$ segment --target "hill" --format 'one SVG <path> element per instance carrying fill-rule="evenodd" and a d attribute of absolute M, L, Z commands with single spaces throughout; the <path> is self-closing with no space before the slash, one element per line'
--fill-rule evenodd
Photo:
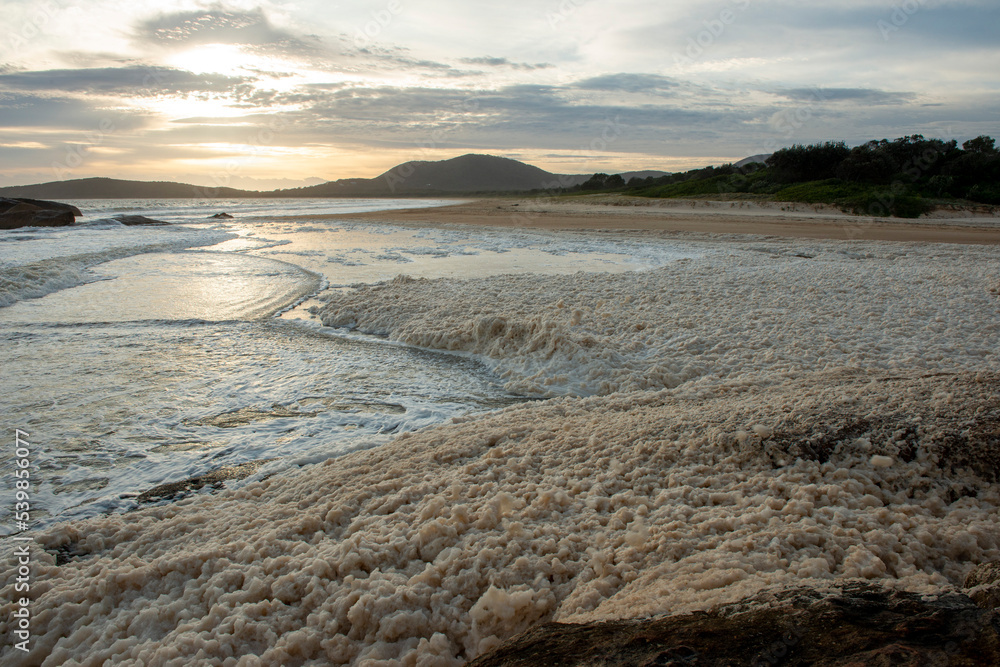
<path fill-rule="evenodd" d="M 97 177 L 93 178 L 78 179 L 23 186 L 12 186 L 0 188 L 0 196 L 7 197 L 50 199 L 148 199 L 217 197 L 232 198 L 261 196 L 261 193 L 239 190 L 231 188 L 211 188 L 172 182 L 148 182 Z"/>
<path fill-rule="evenodd" d="M 590 179 L 591 174 L 559 175 L 516 160 L 488 155 L 469 154 L 442 161 L 411 161 L 398 165 L 374 178 L 357 178 L 341 179 L 312 186 L 268 191 L 252 191 L 229 188 L 206 187 L 174 182 L 152 182 L 105 178 L 88 178 L 0 188 L 0 197 L 27 197 L 47 199 L 142 199 L 219 197 L 224 198 L 303 198 L 424 196 L 483 193 L 510 193 L 537 190 L 555 190 L 576 186 Z M 649 177 L 667 175 L 659 170 L 622 173 L 626 181 L 634 176 Z"/>
<path fill-rule="evenodd" d="M 442 161 L 412 161 L 401 164 L 372 179 L 343 179 L 310 187 L 278 191 L 275 196 L 319 197 L 420 195 L 451 193 L 519 192 L 539 189 L 554 189 L 574 185 L 589 177 L 581 175 L 561 176 L 512 159 L 486 155 L 469 154 Z"/>

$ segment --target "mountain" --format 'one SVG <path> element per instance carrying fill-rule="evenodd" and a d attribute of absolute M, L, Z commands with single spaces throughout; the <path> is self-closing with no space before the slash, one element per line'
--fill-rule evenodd
<path fill-rule="evenodd" d="M 12 186 L 0 188 L 0 197 L 29 197 L 41 199 L 142 199 L 219 197 L 230 198 L 260 196 L 260 193 L 243 191 L 231 188 L 209 188 L 182 183 L 133 181 L 98 177 L 54 182 L 23 186 Z"/>
<path fill-rule="evenodd" d="M 454 193 L 512 192 L 539 189 L 553 189 L 582 182 L 587 176 L 561 176 L 512 159 L 486 155 L 469 154 L 442 161 L 412 161 L 401 164 L 372 179 L 343 179 L 310 187 L 279 191 L 278 196 L 327 197 L 364 195 L 377 196 Z"/>
<path fill-rule="evenodd" d="M 300 188 L 265 191 L 250 191 L 233 188 L 212 188 L 172 182 L 150 182 L 103 178 L 89 178 L 0 188 L 0 197 L 29 197 L 41 199 L 222 198 L 270 198 L 381 197 L 513 192 L 557 189 L 577 185 L 586 181 L 591 175 L 559 175 L 512 159 L 486 155 L 469 154 L 442 161 L 414 161 L 403 163 L 372 179 L 357 178 L 343 179 Z M 634 176 L 663 175 L 668 172 L 642 171 L 621 174 L 626 181 Z"/>

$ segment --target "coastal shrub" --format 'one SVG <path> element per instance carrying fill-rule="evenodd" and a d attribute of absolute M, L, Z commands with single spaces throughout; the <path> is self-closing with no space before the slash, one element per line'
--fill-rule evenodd
<path fill-rule="evenodd" d="M 969 189 L 965 198 L 975 202 L 994 205 L 1000 204 L 1000 185 L 994 185 L 978 184 Z"/>
<path fill-rule="evenodd" d="M 781 149 L 769 157 L 764 165 L 706 167 L 656 178 L 631 179 L 628 194 L 653 198 L 706 197 L 741 193 L 769 197 L 776 201 L 831 204 L 864 215 L 888 215 L 912 218 L 932 210 L 935 199 L 963 198 L 983 204 L 1000 204 L 1000 153 L 993 138 L 985 135 L 964 142 L 960 148 L 955 140 L 926 139 L 923 135 L 915 134 L 891 140 L 873 140 L 850 149 L 843 141 L 793 146 Z"/>
<path fill-rule="evenodd" d="M 798 144 L 777 151 L 768 158 L 766 163 L 772 170 L 771 175 L 773 179 L 786 183 L 829 179 L 835 176 L 839 165 L 847 158 L 851 151 L 842 140 L 841 141 L 805 146 Z"/>

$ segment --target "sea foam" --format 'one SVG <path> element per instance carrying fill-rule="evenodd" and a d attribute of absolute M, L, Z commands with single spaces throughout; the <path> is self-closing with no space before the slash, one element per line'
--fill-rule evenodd
<path fill-rule="evenodd" d="M 576 621 L 694 611 L 741 599 L 766 587 L 832 584 L 847 578 L 871 580 L 918 592 L 935 593 L 959 584 L 973 564 L 1000 557 L 1000 501 L 987 440 L 997 424 L 996 374 L 921 377 L 820 372 L 757 392 L 732 384 L 706 400 L 673 397 L 664 392 L 546 401 L 401 436 L 389 444 L 209 497 L 60 527 L 37 536 L 45 551 L 36 553 L 32 664 L 295 665 L 459 665 L 539 621 Z M 11 633 L 9 608 L 2 608 L 0 635 Z M 872 453 L 894 458 L 889 467 L 871 465 Z M 753 434 L 753 425 L 768 425 L 770 436 Z M 975 418 L 983 427 L 978 435 L 966 427 Z M 5 602 L 13 599 L 12 581 L 3 592 Z"/>

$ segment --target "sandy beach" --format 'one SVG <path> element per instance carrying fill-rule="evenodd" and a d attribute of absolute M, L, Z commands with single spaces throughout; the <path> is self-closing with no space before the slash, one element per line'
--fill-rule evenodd
<path fill-rule="evenodd" d="M 793 238 L 928 242 L 933 243 L 1000 244 L 1000 213 L 984 207 L 980 210 L 941 210 L 917 220 L 855 216 L 831 206 L 787 203 L 762 203 L 746 201 L 662 200 L 614 195 L 598 195 L 589 197 L 557 198 L 506 198 L 465 201 L 447 207 L 369 213 L 354 217 L 365 220 L 402 223 L 476 225 L 557 230 L 641 231 L 668 234 L 757 235 Z M 304 219 L 330 219 L 336 216 L 309 216 Z"/>
<path fill-rule="evenodd" d="M 1000 309 L 996 243 L 1000 238 L 990 219 L 875 223 L 850 236 L 852 219 L 832 211 L 690 211 L 668 208 L 488 200 L 423 211 L 354 214 L 336 219 L 416 225 L 501 225 L 633 235 L 689 245 L 690 255 L 644 271 L 393 280 L 327 291 L 313 310 L 327 327 L 380 336 L 398 344 L 471 356 L 490 367 L 513 392 L 539 400 L 406 433 L 383 445 L 249 483 L 165 505 L 56 526 L 37 534 L 35 644 L 23 665 L 283 665 L 464 665 L 544 622 L 579 623 L 700 613 L 798 587 L 829 596 L 861 583 L 930 597 L 961 596 L 966 578 L 978 565 L 1000 560 L 1000 493 L 997 458 Z M 920 655 L 948 661 L 946 648 L 932 646 Z"/>

